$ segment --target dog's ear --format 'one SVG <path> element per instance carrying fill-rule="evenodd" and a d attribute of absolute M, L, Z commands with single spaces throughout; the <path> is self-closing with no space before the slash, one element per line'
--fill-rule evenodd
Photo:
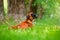
<path fill-rule="evenodd" d="M 25 18 L 29 19 L 31 17 L 29 15 Z"/>
<path fill-rule="evenodd" d="M 29 13 L 28 11 L 27 17 L 25 18 L 30 19 L 32 13 L 33 15 L 33 12 L 31 11 Z"/>

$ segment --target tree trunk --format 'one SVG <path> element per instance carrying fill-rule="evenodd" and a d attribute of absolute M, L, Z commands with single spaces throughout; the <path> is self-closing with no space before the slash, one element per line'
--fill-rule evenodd
<path fill-rule="evenodd" d="M 43 17 L 44 13 L 44 9 L 41 4 L 39 7 L 38 5 L 38 10 L 39 16 L 37 17 L 41 19 Z"/>
<path fill-rule="evenodd" d="M 18 12 L 21 19 L 23 20 L 24 19 L 26 15 L 26 11 L 25 0 L 18 0 L 18 11 L 20 12 Z"/>
<path fill-rule="evenodd" d="M 33 3 L 34 5 L 35 0 L 29 0 L 27 8 L 27 12 L 32 11 L 33 13 L 37 13 L 37 5 L 34 6 Z"/>
<path fill-rule="evenodd" d="M 14 21 L 18 21 L 16 22 L 20 21 L 21 18 L 25 16 L 26 12 L 25 5 L 25 0 L 9 0 L 9 8 L 8 15 L 11 16 L 12 14 L 12 17 L 16 20 Z"/>
<path fill-rule="evenodd" d="M 26 6 L 27 12 L 32 11 L 31 8 L 33 1 L 34 0 L 29 0 L 28 3 L 27 8 Z"/>
<path fill-rule="evenodd" d="M 3 7 L 4 9 L 3 4 L 3 0 L 0 0 L 0 22 L 4 20 L 4 10 Z"/>

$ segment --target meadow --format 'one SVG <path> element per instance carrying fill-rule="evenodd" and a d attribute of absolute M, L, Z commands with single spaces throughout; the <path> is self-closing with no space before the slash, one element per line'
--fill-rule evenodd
<path fill-rule="evenodd" d="M 15 29 L 17 30 L 14 29 L 8 30 L 9 25 L 5 24 L 7 23 L 1 22 L 0 25 L 0 40 L 60 40 L 60 27 L 59 20 L 55 18 L 53 19 L 54 18 L 49 19 L 51 18 L 44 18 L 40 19 L 36 19 L 33 24 L 35 25 L 31 28 L 28 28 L 24 30 L 20 29 Z M 7 20 L 10 24 L 15 25 L 17 23 L 13 22 L 13 19 L 9 20 L 10 21 Z"/>

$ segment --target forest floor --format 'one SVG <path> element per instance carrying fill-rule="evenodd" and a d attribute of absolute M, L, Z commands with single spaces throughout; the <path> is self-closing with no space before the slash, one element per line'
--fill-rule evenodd
<path fill-rule="evenodd" d="M 0 40 L 60 40 L 60 25 L 58 21 L 59 20 L 53 19 L 55 20 L 49 19 L 45 20 L 47 19 L 40 19 L 42 20 L 36 19 L 38 20 L 35 20 L 33 28 L 28 28 L 25 30 L 20 29 L 14 30 L 15 29 L 8 30 L 9 25 L 6 24 L 2 22 L 1 24 L 0 22 Z M 15 25 L 14 23 L 16 23 L 12 21 L 8 21 L 9 23 Z"/>

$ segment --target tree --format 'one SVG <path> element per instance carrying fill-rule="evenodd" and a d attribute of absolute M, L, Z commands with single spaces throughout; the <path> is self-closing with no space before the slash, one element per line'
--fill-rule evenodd
<path fill-rule="evenodd" d="M 4 9 L 3 4 L 3 0 L 0 0 L 0 21 L 4 20 Z"/>
<path fill-rule="evenodd" d="M 9 11 L 8 9 L 8 16 L 9 14 L 12 15 L 15 20 L 15 21 L 19 21 L 21 18 L 22 17 L 26 14 L 25 5 L 25 0 L 10 0 L 8 1 L 9 5 L 9 9 L 8 7 Z"/>

